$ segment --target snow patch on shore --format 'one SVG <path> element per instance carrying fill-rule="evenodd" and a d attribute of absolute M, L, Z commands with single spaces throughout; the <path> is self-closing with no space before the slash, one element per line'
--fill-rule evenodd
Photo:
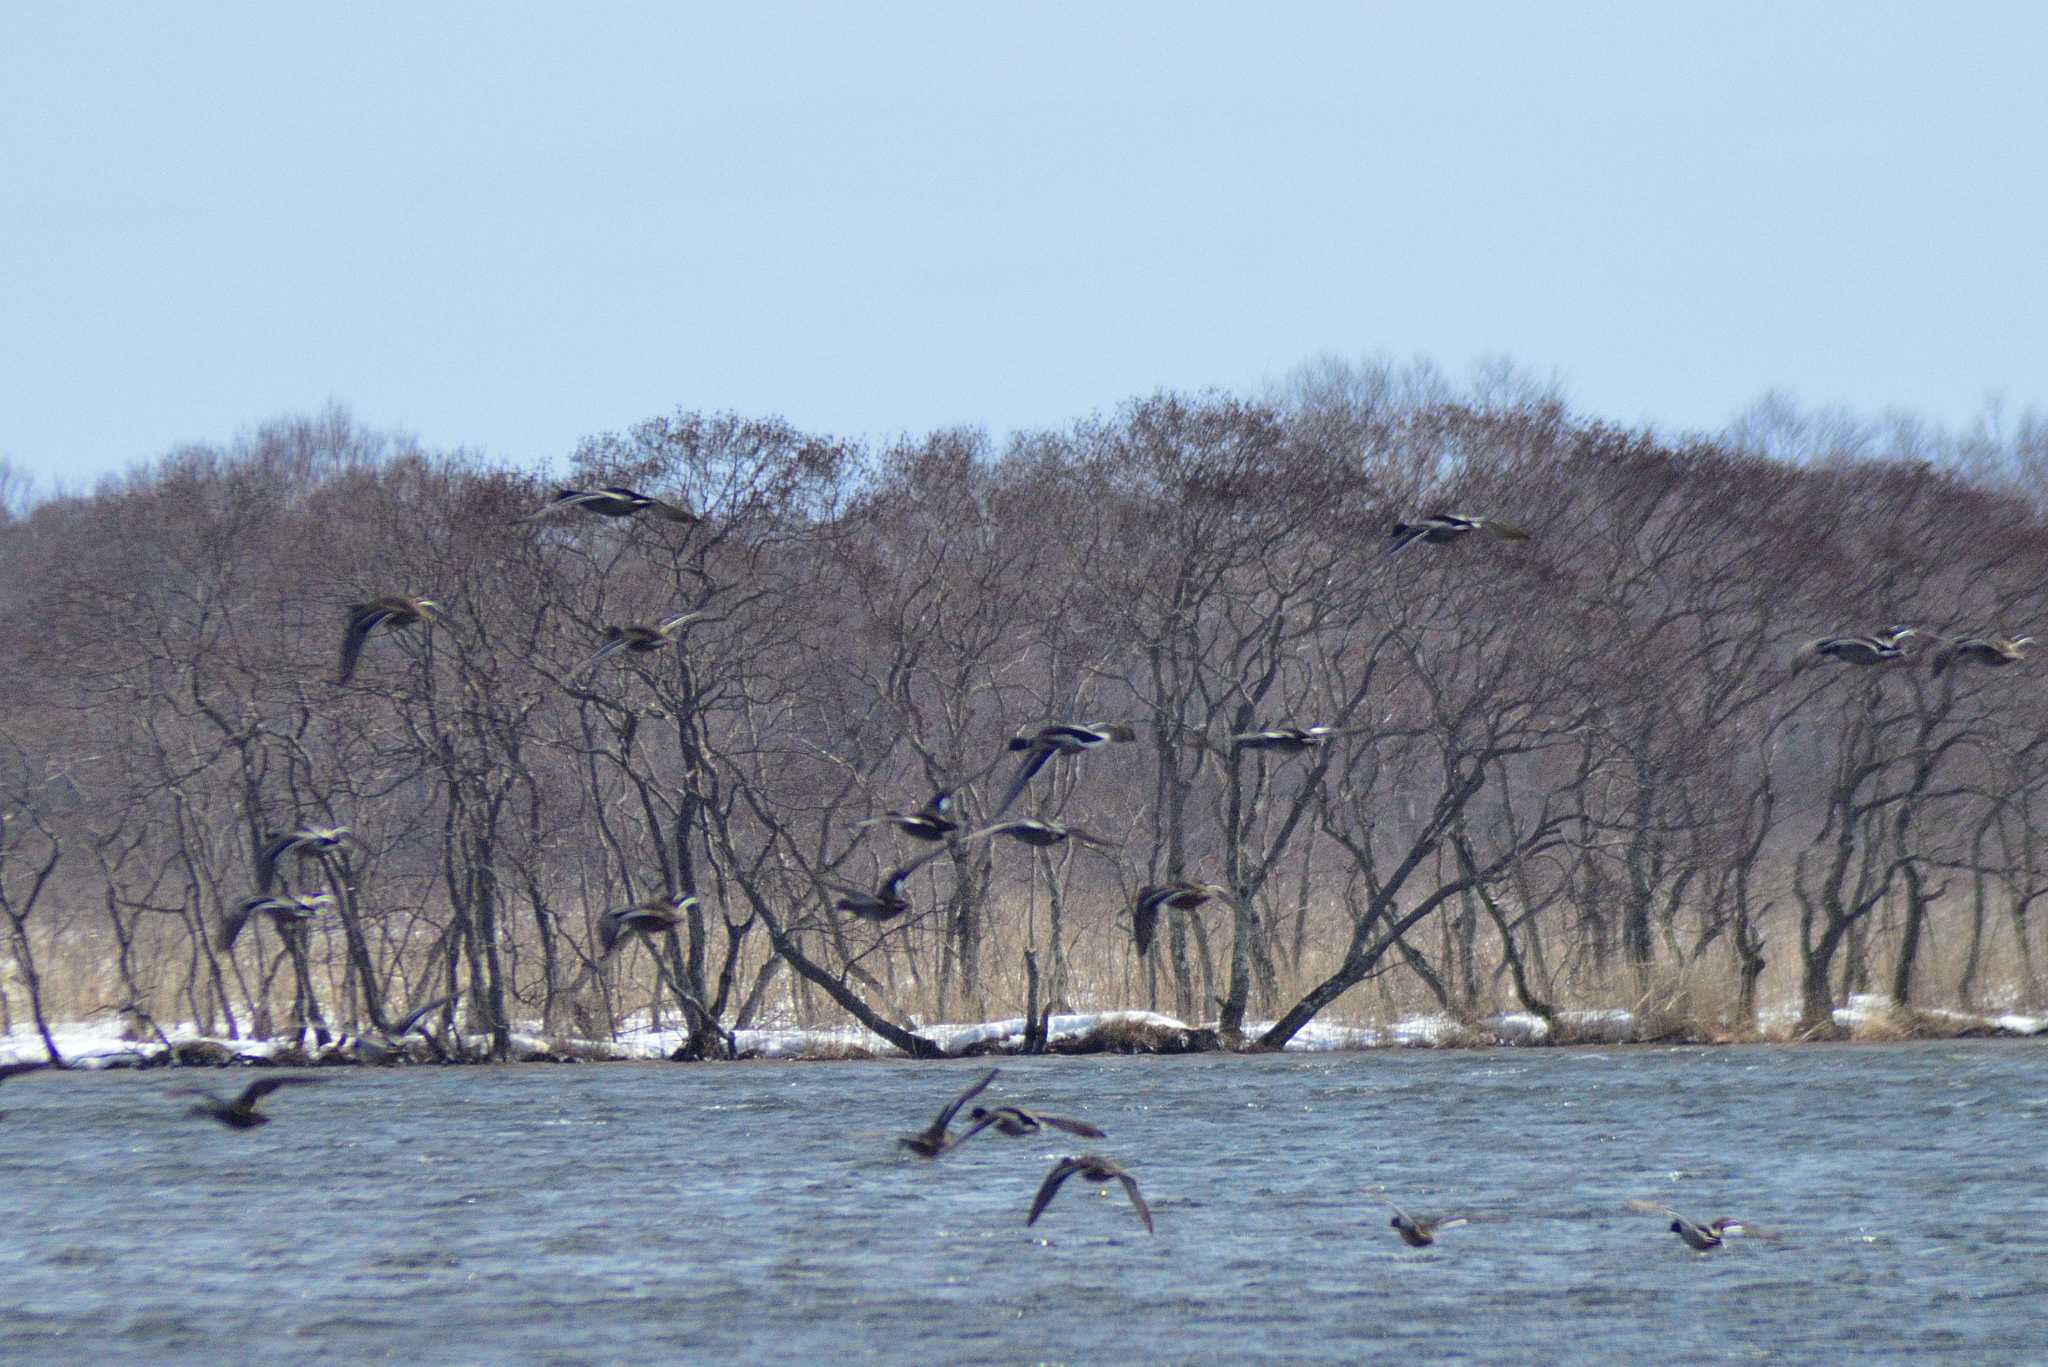
<path fill-rule="evenodd" d="M 1541 1046 L 1561 1038 L 1573 1043 L 1627 1043 L 1636 1039 L 1637 1018 L 1625 1009 L 1558 1011 L 1551 1022 L 1530 1013 L 1502 1013 L 1471 1024 L 1440 1013 L 1409 1018 L 1379 1028 L 1312 1021 L 1287 1042 L 1286 1051 L 1303 1053 L 1354 1051 L 1394 1047 Z M 288 1036 L 262 1040 L 227 1040 L 203 1036 L 188 1023 L 165 1029 L 174 1046 L 197 1042 L 211 1046 L 223 1063 L 262 1066 L 287 1058 L 292 1064 L 373 1061 L 393 1048 L 342 1034 L 325 1046 Z M 741 1056 L 771 1059 L 901 1056 L 897 1048 L 861 1026 L 760 1028 L 737 1031 L 734 1042 Z M 676 1027 L 651 1028 L 643 1022 L 611 1040 L 584 1040 L 542 1035 L 529 1026 L 512 1034 L 512 1057 L 659 1060 L 672 1056 L 689 1041 L 688 1031 Z M 167 1062 L 164 1043 L 123 1039 L 115 1023 L 91 1020 L 54 1026 L 51 1032 L 68 1066 L 90 1070 L 147 1067 Z M 1026 1020 L 1015 1017 L 986 1022 L 910 1025 L 950 1056 L 978 1049 L 996 1052 L 1020 1050 L 1024 1042 Z M 1050 1043 L 1073 1041 L 1108 1027 L 1190 1034 L 1198 1028 L 1162 1013 L 1135 1010 L 1053 1015 L 1046 1034 Z M 2048 1035 L 2048 1017 L 2012 1012 L 1989 1017 L 1932 1008 L 1916 1015 L 2002 1036 Z M 1834 1012 L 1835 1024 L 1852 1034 L 1881 1022 L 1895 1010 L 1888 998 L 1860 994 Z M 0 1038 L 0 1063 L 41 1060 L 47 1056 L 39 1034 L 21 1027 Z M 1274 1022 L 1248 1021 L 1244 1038 L 1255 1042 Z M 479 1035 L 464 1040 L 471 1052 L 480 1052 L 489 1042 Z M 1768 1016 L 1766 1024 L 1790 1025 L 1790 1012 Z"/>

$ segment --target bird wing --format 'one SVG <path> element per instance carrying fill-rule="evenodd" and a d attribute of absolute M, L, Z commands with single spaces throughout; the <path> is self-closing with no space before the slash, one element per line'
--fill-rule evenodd
<path fill-rule="evenodd" d="M 1023 791 L 1033 777 L 1047 763 L 1054 751 L 1048 746 L 1034 746 L 1020 765 L 1005 793 L 992 815 L 1000 817 Z"/>
<path fill-rule="evenodd" d="M 1100 1138 L 1107 1137 L 1105 1132 L 1090 1124 L 1069 1118 L 1034 1112 L 1034 1116 L 1038 1121 L 1075 1135 L 1092 1138 Z"/>
<path fill-rule="evenodd" d="M 1136 1180 L 1128 1174 L 1119 1171 L 1116 1175 L 1123 1187 L 1141 1224 L 1149 1234 L 1153 1231 L 1153 1224 L 1149 1208 L 1141 1194 Z"/>
<path fill-rule="evenodd" d="M 692 524 L 701 521 L 700 517 L 681 505 L 650 497 L 647 506 L 649 510 L 666 520 L 684 524 Z"/>
<path fill-rule="evenodd" d="M 1141 895 L 1133 910 L 1133 924 L 1134 938 L 1138 954 L 1141 958 L 1145 956 L 1154 938 L 1161 913 L 1158 898 L 1153 890 L 1148 890 L 1146 895 Z"/>
<path fill-rule="evenodd" d="M 952 1143 L 952 1147 L 957 1147 L 987 1128 L 1000 1122 L 1001 1117 L 997 1110 L 986 1111 L 973 1121 Z"/>
<path fill-rule="evenodd" d="M 455 999 L 452 994 L 434 999 L 417 1008 L 410 1013 L 389 1032 L 393 1038 L 401 1038 L 418 1027 L 427 1016 L 445 1007 Z"/>
<path fill-rule="evenodd" d="M 223 914 L 217 948 L 224 952 L 230 950 L 245 924 L 261 903 L 270 899 L 264 898 L 255 898 L 246 900 L 235 908 Z"/>
<path fill-rule="evenodd" d="M 1396 523 L 1392 532 L 1392 543 L 1386 553 L 1388 557 L 1397 554 L 1421 538 L 1427 531 L 1427 527 L 1402 523 Z"/>
<path fill-rule="evenodd" d="M 593 668 L 602 661 L 625 649 L 631 639 L 624 630 L 616 626 L 607 626 L 604 642 L 585 664 L 586 669 Z"/>
<path fill-rule="evenodd" d="M 233 1104 L 239 1109 L 249 1109 L 261 1098 L 282 1087 L 293 1085 L 305 1085 L 325 1082 L 327 1078 L 298 1074 L 260 1078 L 245 1088 Z"/>
<path fill-rule="evenodd" d="M 1686 1217 L 1668 1207 L 1653 1201 L 1631 1198 L 1626 1203 L 1629 1209 L 1640 1213 L 1657 1214 L 1684 1221 Z"/>
<path fill-rule="evenodd" d="M 1076 1158 L 1067 1157 L 1061 1159 L 1053 1168 L 1041 1184 L 1033 1200 L 1027 1219 L 1027 1227 L 1033 1224 L 1053 1198 L 1066 1179 L 1084 1166 Z"/>
<path fill-rule="evenodd" d="M 1741 1220 L 1723 1220 L 1714 1227 L 1716 1232 L 1724 1236 L 1732 1235 L 1768 1241 L 1774 1241 L 1782 1237 L 1776 1230 L 1753 1225 Z"/>
<path fill-rule="evenodd" d="M 989 1085 L 999 1073 L 999 1069 L 990 1069 L 982 1078 L 948 1104 L 939 1114 L 933 1126 L 936 1131 L 942 1133 L 949 1128 L 960 1109 Z"/>
<path fill-rule="evenodd" d="M 1412 1225 L 1417 1223 L 1412 1215 L 1411 1215 L 1383 1192 L 1375 1193 L 1376 1199 L 1393 1211 L 1396 1215 L 1407 1221 Z"/>
<path fill-rule="evenodd" d="M 259 850 L 256 862 L 257 892 L 268 895 L 274 883 L 277 860 L 296 847 L 302 841 L 298 832 L 276 835 Z"/>
<path fill-rule="evenodd" d="M 1109 849 L 1118 848 L 1120 843 L 1091 833 L 1078 828 L 1068 827 L 1065 834 L 1068 839 L 1095 849 Z"/>
<path fill-rule="evenodd" d="M 349 683 L 355 670 L 361 652 L 371 630 L 388 616 L 387 611 L 368 604 L 359 606 L 352 611 L 343 639 L 338 679 L 341 684 Z"/>
<path fill-rule="evenodd" d="M 517 520 L 522 523 L 539 519 L 561 508 L 575 506 L 596 499 L 605 497 L 605 495 L 567 489 L 560 490 L 538 509 Z"/>

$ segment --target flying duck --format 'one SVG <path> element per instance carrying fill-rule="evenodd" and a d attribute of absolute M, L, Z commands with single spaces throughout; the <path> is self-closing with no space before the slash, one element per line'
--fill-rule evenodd
<path fill-rule="evenodd" d="M 1324 725 L 1306 727 L 1284 727 L 1232 735 L 1229 739 L 1235 749 L 1272 750 L 1287 754 L 1298 754 L 1316 746 L 1329 737 L 1351 733 L 1357 728 L 1340 728 Z"/>
<path fill-rule="evenodd" d="M 1149 885 L 1140 889 L 1133 915 L 1134 938 L 1139 956 L 1144 957 L 1153 939 L 1163 909 L 1183 911 L 1190 910 L 1213 898 L 1228 898 L 1231 890 L 1221 885 L 1171 882 L 1163 885 Z"/>
<path fill-rule="evenodd" d="M 998 1074 L 999 1069 L 990 1069 L 985 1075 L 945 1106 L 930 1125 L 916 1133 L 899 1137 L 898 1144 L 921 1157 L 935 1158 L 964 1140 L 975 1131 L 969 1131 L 956 1139 L 947 1133 L 954 1118 L 963 1105 L 984 1090 Z"/>
<path fill-rule="evenodd" d="M 343 641 L 338 682 L 346 685 L 352 677 L 365 642 L 371 633 L 381 627 L 394 630 L 421 623 L 432 623 L 441 614 L 441 606 L 434 598 L 390 596 L 350 606 L 347 626 Z"/>
<path fill-rule="evenodd" d="M 985 1128 L 993 1126 L 1003 1135 L 1014 1137 L 1037 1135 L 1047 1126 L 1083 1137 L 1106 1138 L 1105 1132 L 1090 1124 L 1069 1118 L 1031 1111 L 1021 1107 L 1004 1105 L 992 1108 L 974 1107 L 969 1113 L 969 1119 L 975 1123 L 960 1137 L 962 1141 Z"/>
<path fill-rule="evenodd" d="M 230 1128 L 247 1129 L 269 1123 L 272 1118 L 255 1110 L 255 1105 L 260 1099 L 281 1087 L 327 1082 L 325 1077 L 298 1074 L 264 1077 L 252 1083 L 231 1101 L 211 1091 L 196 1087 L 173 1088 L 169 1095 L 190 1095 L 200 1099 L 187 1114 L 211 1118 Z"/>
<path fill-rule="evenodd" d="M 593 668 L 604 660 L 621 652 L 644 655 L 659 651 L 675 644 L 675 637 L 680 628 L 703 615 L 697 612 L 670 614 L 652 625 L 607 626 L 603 643 L 584 665 L 585 670 Z"/>
<path fill-rule="evenodd" d="M 520 521 L 533 521 L 557 510 L 571 508 L 610 518 L 630 517 L 644 511 L 651 511 L 658 517 L 678 523 L 695 523 L 701 519 L 683 507 L 654 498 L 622 486 L 608 486 L 595 490 L 561 489 L 540 508 Z"/>
<path fill-rule="evenodd" d="M 1114 849 L 1117 843 L 1080 829 L 1029 818 L 999 822 L 963 837 L 964 841 L 1006 836 L 1036 848 L 1047 848 L 1070 840 L 1087 847 L 1097 849 Z"/>
<path fill-rule="evenodd" d="M 1021 793 L 1035 774 L 1055 755 L 1076 755 L 1114 743 L 1127 743 L 1135 740 L 1135 731 L 1124 723 L 1058 723 L 1032 730 L 1021 731 L 1008 742 L 1008 750 L 1026 754 L 1005 793 L 992 815 L 1000 817 Z"/>
<path fill-rule="evenodd" d="M 260 894 L 268 894 L 273 884 L 278 860 L 288 853 L 295 853 L 301 857 L 311 857 L 335 850 L 347 841 L 352 831 L 346 826 L 330 827 L 307 825 L 287 833 L 273 834 L 259 851 L 256 863 L 257 889 Z"/>
<path fill-rule="evenodd" d="M 1154 1232 L 1152 1218 L 1135 1179 L 1113 1161 L 1096 1155 L 1085 1155 L 1078 1157 L 1068 1156 L 1060 1159 L 1038 1189 L 1027 1217 L 1027 1227 L 1033 1224 L 1068 1178 L 1077 1174 L 1087 1181 L 1101 1183 L 1116 1180 L 1122 1184 L 1139 1221 L 1148 1233 Z"/>
<path fill-rule="evenodd" d="M 1777 1237 L 1774 1232 L 1756 1227 L 1736 1219 L 1720 1218 L 1706 1224 L 1697 1223 L 1669 1208 L 1653 1201 L 1631 1199 L 1626 1203 L 1630 1209 L 1638 1212 L 1665 1216 L 1670 1218 L 1669 1230 L 1680 1237 L 1689 1247 L 1701 1252 L 1707 1252 L 1722 1246 L 1727 1236 L 1742 1236 L 1769 1240 Z"/>
<path fill-rule="evenodd" d="M 1910 627 L 1896 626 L 1883 633 L 1860 637 L 1823 638 L 1806 643 L 1795 652 L 1794 667 L 1822 659 L 1863 666 L 1882 664 L 1902 659 L 1901 641 L 1920 633 Z"/>
<path fill-rule="evenodd" d="M 249 919 L 257 914 L 270 916 L 281 934 L 287 933 L 289 928 L 314 919 L 334 903 L 334 899 L 329 893 L 298 895 L 287 898 L 260 896 L 246 898 L 223 917 L 218 945 L 222 952 L 229 951 Z"/>
<path fill-rule="evenodd" d="M 1503 540 L 1520 541 L 1529 539 L 1529 534 L 1521 529 L 1494 519 L 1447 513 L 1436 513 L 1412 523 L 1396 522 L 1392 530 L 1392 542 L 1386 554 L 1391 557 L 1419 540 L 1432 544 L 1447 544 L 1482 528 Z"/>
<path fill-rule="evenodd" d="M 697 898 L 688 892 L 670 898 L 656 899 L 608 910 L 601 915 L 596 926 L 602 955 L 607 956 L 614 952 L 627 935 L 654 936 L 677 927 L 697 902 Z"/>
<path fill-rule="evenodd" d="M 959 823 L 953 819 L 950 789 L 939 789 L 921 809 L 909 812 L 891 810 L 857 824 L 861 827 L 883 824 L 890 825 L 915 839 L 930 842 L 942 841 L 959 829 Z"/>
<path fill-rule="evenodd" d="M 1378 1198 L 1395 1212 L 1389 1223 L 1407 1245 L 1416 1249 L 1433 1246 L 1439 1231 L 1471 1223 L 1470 1215 L 1455 1214 L 1433 1219 L 1421 1219 L 1412 1216 L 1389 1198 L 1382 1195 Z"/>

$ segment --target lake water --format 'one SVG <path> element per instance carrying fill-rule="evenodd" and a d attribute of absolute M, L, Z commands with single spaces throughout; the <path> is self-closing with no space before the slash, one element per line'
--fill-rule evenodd
<path fill-rule="evenodd" d="M 329 1070 L 326 1086 L 279 1090 L 263 1103 L 275 1124 L 240 1133 L 185 1115 L 174 1082 L 239 1088 L 254 1072 L 36 1074 L 0 1086 L 1 1358 L 38 1361 L 739 1361 L 1009 1362 L 1444 1361 L 2048 1361 L 2048 1053 L 2035 1043 L 1400 1052 L 1297 1056 Z M 982 1137 L 933 1163 L 893 1145 L 993 1064 L 1003 1070 L 987 1096 L 1093 1120 L 1109 1139 Z M 1071 1181 L 1033 1229 L 1022 1223 L 1037 1182 L 1063 1152 L 1115 1156 L 1141 1180 L 1158 1226 L 1146 1237 L 1118 1189 Z M 1627 1197 L 1654 1197 L 1702 1221 L 1726 1214 L 1776 1227 L 1784 1237 L 1695 1255 L 1654 1218 L 1625 1210 Z M 1418 1214 L 1456 1207 L 1491 1217 L 1418 1252 L 1398 1242 L 1371 1193 L 1382 1185 Z"/>

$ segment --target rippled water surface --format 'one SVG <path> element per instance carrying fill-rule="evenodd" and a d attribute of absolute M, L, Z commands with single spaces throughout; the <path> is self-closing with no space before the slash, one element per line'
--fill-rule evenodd
<path fill-rule="evenodd" d="M 164 1091 L 195 1074 L 37 1074 L 0 1087 L 1 1355 L 18 1360 L 782 1360 L 918 1362 L 1361 1360 L 1396 1350 L 1417 1361 L 1879 1360 L 2048 1361 L 2048 1054 L 2036 1043 L 1988 1043 L 1852 1047 L 1573 1050 L 1005 1060 L 990 1096 L 1093 1120 L 1109 1139 L 982 1137 L 934 1163 L 893 1146 L 990 1064 L 961 1062 L 583 1066 L 330 1071 L 327 1085 L 273 1093 L 269 1127 L 237 1133 L 191 1117 Z M 1032 1230 L 1022 1222 L 1036 1183 L 1062 1152 L 1114 1155 L 1142 1180 L 1159 1232 L 1144 1236 L 1120 1194 L 1073 1181 Z M 1696 1255 L 1624 1199 L 1651 1196 L 1703 1220 L 1729 1214 L 1778 1227 L 1785 1237 Z M 1370 1195 L 1381 1184 L 1418 1213 L 1455 1207 L 1493 1216 L 1418 1252 L 1396 1241 Z M 201 1073 L 198 1081 L 238 1087 L 254 1074 Z"/>

